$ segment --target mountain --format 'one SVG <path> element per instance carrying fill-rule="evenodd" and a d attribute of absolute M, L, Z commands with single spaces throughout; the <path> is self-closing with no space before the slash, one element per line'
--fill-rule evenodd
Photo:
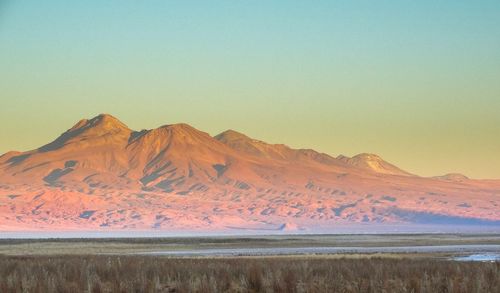
<path fill-rule="evenodd" d="M 306 162 L 316 162 L 328 165 L 339 165 L 340 162 L 334 158 L 326 154 L 320 153 L 310 149 L 303 149 L 295 150 L 283 144 L 270 144 L 250 138 L 245 135 L 232 130 L 228 130 L 224 132 L 214 137 L 214 138 L 235 150 L 242 153 L 263 158 L 285 161 Z"/>
<path fill-rule="evenodd" d="M 344 156 L 335 157 L 308 149 L 294 149 L 282 144 L 268 144 L 232 130 L 226 131 L 213 137 L 186 124 L 165 125 L 155 129 L 135 131 L 111 115 L 102 114 L 94 118 L 81 120 L 53 141 L 37 149 L 25 152 L 9 152 L 0 157 L 0 230 L 111 230 L 124 229 L 182 231 L 247 231 L 252 230 L 275 231 L 333 231 L 342 225 L 367 224 L 427 225 L 431 224 L 500 226 L 500 182 L 493 180 L 473 180 L 457 174 L 450 174 L 434 178 L 424 178 L 409 173 L 373 154 L 360 154 L 351 158 Z"/>
<path fill-rule="evenodd" d="M 465 181 L 470 179 L 466 176 L 462 174 L 456 173 L 450 173 L 440 176 L 433 177 L 435 178 L 448 181 L 453 181 L 460 182 Z"/>
<path fill-rule="evenodd" d="M 374 154 L 363 153 L 355 156 L 351 158 L 341 155 L 337 157 L 337 159 L 350 165 L 367 170 L 378 173 L 384 174 L 406 176 L 413 176 L 413 175 L 385 161 L 380 157 Z"/>

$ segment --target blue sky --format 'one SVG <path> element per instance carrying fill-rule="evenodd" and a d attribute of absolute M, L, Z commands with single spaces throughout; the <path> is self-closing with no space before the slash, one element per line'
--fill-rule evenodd
<path fill-rule="evenodd" d="M 80 119 L 104 112 L 113 114 L 133 128 L 152 128 L 166 123 L 185 122 L 212 134 L 231 128 L 266 141 L 316 149 L 334 155 L 374 152 L 409 171 L 424 175 L 434 175 L 454 171 L 481 178 L 500 177 L 500 26 L 500 1 L 55 1 L 7 1 L 0 3 L 0 47 L 1 129 L 0 151 L 33 149 L 54 138 Z"/>

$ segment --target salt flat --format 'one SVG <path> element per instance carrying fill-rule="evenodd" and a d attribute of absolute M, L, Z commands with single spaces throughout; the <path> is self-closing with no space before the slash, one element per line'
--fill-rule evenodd
<path fill-rule="evenodd" d="M 0 254 L 7 255 L 62 255 L 103 254 L 124 255 L 191 256 L 227 256 L 250 255 L 265 255 L 356 254 L 372 254 L 376 253 L 395 254 L 451 254 L 458 255 L 478 253 L 500 253 L 500 234 L 383 234 L 355 235 L 341 234 L 339 235 L 259 235 L 235 236 L 181 237 L 143 238 L 64 238 L 28 239 L 0 239 Z"/>

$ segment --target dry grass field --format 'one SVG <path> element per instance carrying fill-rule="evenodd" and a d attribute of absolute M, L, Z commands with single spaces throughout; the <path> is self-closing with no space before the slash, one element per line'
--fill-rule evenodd
<path fill-rule="evenodd" d="M 433 259 L 387 258 L 376 257 L 346 258 L 284 257 L 236 258 L 173 258 L 138 256 L 70 256 L 0 256 L 0 292 L 465 292 L 500 292 L 500 263 L 472 263 Z"/>

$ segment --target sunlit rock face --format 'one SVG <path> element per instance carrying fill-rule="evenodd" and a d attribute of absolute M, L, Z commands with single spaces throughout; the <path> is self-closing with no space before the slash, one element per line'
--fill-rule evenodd
<path fill-rule="evenodd" d="M 319 227 L 325 231 L 333 230 L 340 225 L 359 224 L 412 224 L 500 225 L 500 181 L 473 180 L 459 174 L 450 174 L 433 178 L 423 178 L 404 171 L 373 154 L 361 154 L 351 158 L 343 156 L 334 157 L 308 149 L 294 149 L 282 144 L 269 144 L 230 130 L 213 137 L 186 124 L 167 125 L 151 130 L 134 131 L 111 115 L 103 114 L 94 118 L 82 120 L 49 144 L 28 152 L 9 152 L 0 157 L 0 230 L 92 230 L 127 229 L 196 230 L 205 231 L 242 230 L 311 231 Z"/>

